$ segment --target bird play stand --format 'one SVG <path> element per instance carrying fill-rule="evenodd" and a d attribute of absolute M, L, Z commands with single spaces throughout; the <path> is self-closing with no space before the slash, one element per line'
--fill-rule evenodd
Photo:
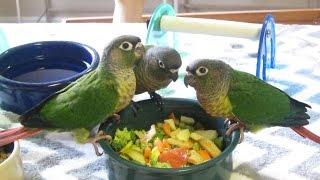
<path fill-rule="evenodd" d="M 267 68 L 275 68 L 275 22 L 273 16 L 269 14 L 265 16 L 262 26 L 259 24 L 231 21 L 209 19 L 197 18 L 176 17 L 172 6 L 164 3 L 158 6 L 153 13 L 148 26 L 148 31 L 146 43 L 156 45 L 167 45 L 169 39 L 173 41 L 174 46 L 177 41 L 174 32 L 194 33 L 201 34 L 206 34 L 219 36 L 223 36 L 243 38 L 255 40 L 255 39 L 259 39 L 259 43 L 256 68 L 256 76 L 264 80 L 267 78 L 266 72 Z M 169 32 L 173 32 L 172 36 L 169 38 Z"/>

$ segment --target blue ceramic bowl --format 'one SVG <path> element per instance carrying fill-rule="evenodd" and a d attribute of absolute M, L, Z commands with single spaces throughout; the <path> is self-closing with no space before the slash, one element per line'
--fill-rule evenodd
<path fill-rule="evenodd" d="M 73 81 L 74 81 L 83 75 L 93 70 L 98 66 L 99 60 L 99 55 L 94 49 L 86 45 L 75 42 L 63 41 L 46 41 L 42 42 L 37 42 L 23 45 L 12 48 L 0 54 L 0 107 L 5 110 L 13 112 L 18 114 L 22 114 L 46 98 L 51 94 L 61 89 Z"/>

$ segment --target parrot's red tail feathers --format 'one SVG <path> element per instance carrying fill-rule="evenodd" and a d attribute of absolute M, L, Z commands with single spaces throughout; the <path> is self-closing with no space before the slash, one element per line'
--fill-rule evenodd
<path fill-rule="evenodd" d="M 0 132 L 0 147 L 15 141 L 19 139 L 21 139 L 33 136 L 41 132 L 43 130 L 39 129 L 31 129 L 23 127 L 19 127 L 17 128 L 9 129 L 1 131 Z"/>
<path fill-rule="evenodd" d="M 307 129 L 306 128 L 301 126 L 302 127 L 291 127 L 295 132 L 302 136 L 302 137 L 307 138 L 319 144 L 320 144 L 320 137 Z"/>

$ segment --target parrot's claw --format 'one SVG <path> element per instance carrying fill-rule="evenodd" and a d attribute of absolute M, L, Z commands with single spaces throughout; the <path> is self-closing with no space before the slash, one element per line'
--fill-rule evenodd
<path fill-rule="evenodd" d="M 134 117 L 136 118 L 139 110 L 140 108 L 140 107 L 136 102 L 132 101 L 131 100 L 130 106 L 133 112 Z"/>
<path fill-rule="evenodd" d="M 230 136 L 233 131 L 239 129 L 240 133 L 239 144 L 244 140 L 244 134 L 245 124 L 241 122 L 238 118 L 227 118 L 225 121 L 225 123 L 230 123 L 228 122 L 232 123 L 229 125 L 227 130 L 226 133 L 227 136 Z"/>
<path fill-rule="evenodd" d="M 98 146 L 97 145 L 97 141 L 104 139 L 108 141 L 112 139 L 113 138 L 109 135 L 106 135 L 103 131 L 99 131 L 96 136 L 89 140 L 89 142 L 93 145 L 95 152 L 97 156 L 100 156 L 104 153 L 99 152 Z"/>
<path fill-rule="evenodd" d="M 161 96 L 155 92 L 149 92 L 150 98 L 155 101 L 157 106 L 158 106 L 161 112 L 163 109 L 163 101 Z"/>

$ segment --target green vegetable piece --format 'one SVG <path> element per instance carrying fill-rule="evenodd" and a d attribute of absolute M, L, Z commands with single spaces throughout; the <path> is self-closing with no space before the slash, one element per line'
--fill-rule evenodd
<path fill-rule="evenodd" d="M 166 123 L 168 123 L 171 129 L 171 130 L 175 130 L 176 128 L 175 124 L 173 119 L 167 119 L 163 121 Z"/>
<path fill-rule="evenodd" d="M 142 153 L 133 149 L 128 149 L 128 150 L 125 154 L 130 157 L 130 158 L 136 162 L 138 162 L 140 164 L 145 165 L 146 163 L 144 157 Z"/>
<path fill-rule="evenodd" d="M 191 149 L 198 151 L 200 150 L 200 144 L 198 142 L 194 142 L 193 144 L 193 148 Z"/>
<path fill-rule="evenodd" d="M 184 130 L 180 130 L 177 134 L 177 136 L 176 136 L 178 140 L 184 141 L 188 141 L 190 137 L 190 133 L 189 129 L 182 129 Z"/>
<path fill-rule="evenodd" d="M 217 136 L 218 138 L 218 134 L 216 130 L 197 130 L 194 132 L 202 136 L 207 139 L 211 140 L 212 142 Z"/>
<path fill-rule="evenodd" d="M 156 128 L 156 133 L 153 137 L 150 142 L 153 143 L 155 139 L 159 139 L 162 140 L 163 139 L 165 134 L 162 129 Z"/>
<path fill-rule="evenodd" d="M 119 151 L 125 146 L 129 143 L 129 141 L 135 142 L 136 138 L 135 132 L 131 130 L 127 130 L 127 128 L 122 129 L 124 130 L 117 129 L 113 141 L 112 139 L 111 146 L 117 151 Z"/>
<path fill-rule="evenodd" d="M 120 153 L 120 157 L 124 158 L 122 159 L 130 160 L 129 157 L 125 156 L 127 155 L 121 154 Z"/>
<path fill-rule="evenodd" d="M 218 137 L 214 139 L 214 144 L 221 150 L 223 147 L 223 137 Z"/>
<path fill-rule="evenodd" d="M 155 147 L 151 150 L 150 160 L 150 164 L 153 168 L 158 162 L 158 158 L 160 154 L 160 152 L 157 147 Z"/>
<path fill-rule="evenodd" d="M 156 163 L 153 167 L 160 168 L 172 168 L 171 165 L 165 162 L 160 162 Z"/>
<path fill-rule="evenodd" d="M 141 150 L 140 146 L 134 145 L 132 145 L 130 149 L 136 150 L 137 151 L 142 152 L 142 148 Z"/>
<path fill-rule="evenodd" d="M 185 129 L 189 129 L 189 131 L 194 131 L 194 127 L 189 125 L 185 125 L 184 129 L 185 127 Z"/>
<path fill-rule="evenodd" d="M 190 136 L 193 140 L 198 141 L 201 139 L 206 138 L 204 137 L 198 133 L 194 132 L 190 134 Z"/>
<path fill-rule="evenodd" d="M 133 142 L 131 141 L 123 147 L 120 151 L 120 153 L 127 153 L 127 152 L 131 147 L 132 145 L 133 147 Z"/>
<path fill-rule="evenodd" d="M 183 129 L 187 126 L 186 125 L 185 123 L 180 121 L 179 126 L 179 128 Z"/>
<path fill-rule="evenodd" d="M 163 124 L 164 123 L 158 123 L 160 122 L 156 123 L 156 128 L 162 128 Z"/>
<path fill-rule="evenodd" d="M 136 130 L 134 132 L 136 136 L 138 136 L 139 139 L 144 139 L 146 134 L 147 133 L 143 130 L 140 131 Z"/>
<path fill-rule="evenodd" d="M 181 116 L 181 117 L 180 121 L 188 125 L 191 125 L 192 126 L 195 122 L 193 118 L 184 116 Z"/>
<path fill-rule="evenodd" d="M 189 149 L 193 147 L 193 143 L 189 141 L 183 141 L 176 139 L 172 138 L 168 138 L 167 140 L 170 145 L 178 146 L 179 147 Z"/>

